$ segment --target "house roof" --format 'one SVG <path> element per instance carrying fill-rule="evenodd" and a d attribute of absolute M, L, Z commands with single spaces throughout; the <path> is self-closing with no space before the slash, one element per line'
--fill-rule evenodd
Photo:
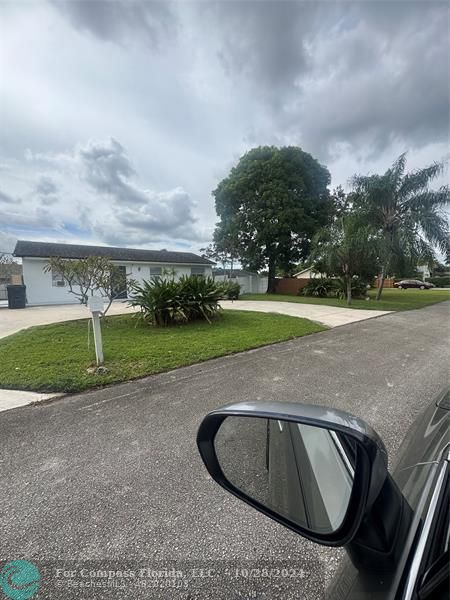
<path fill-rule="evenodd" d="M 52 243 L 18 240 L 13 255 L 20 257 L 30 257 L 43 258 L 58 257 L 70 259 L 76 259 L 85 258 L 89 256 L 99 256 L 106 257 L 112 260 L 143 262 L 150 262 L 173 263 L 212 265 L 216 263 L 189 252 L 181 252 L 162 250 L 146 250 L 126 248 L 97 246 L 80 245 L 59 243 Z"/>
<path fill-rule="evenodd" d="M 310 272 L 313 270 L 313 267 L 308 267 L 294 274 L 294 277 L 298 277 L 300 275 L 305 273 Z"/>

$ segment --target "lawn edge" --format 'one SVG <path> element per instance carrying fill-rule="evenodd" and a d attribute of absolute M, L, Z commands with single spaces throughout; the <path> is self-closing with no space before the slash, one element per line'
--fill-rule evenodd
<path fill-rule="evenodd" d="M 4 390 L 19 391 L 39 393 L 47 393 L 58 394 L 58 396 L 41 400 L 34 401 L 25 406 L 45 404 L 64 397 L 77 395 L 128 383 L 169 373 L 178 369 L 191 367 L 220 359 L 258 350 L 267 347 L 289 342 L 293 340 L 302 338 L 313 335 L 317 335 L 325 333 L 333 328 L 327 326 L 309 319 L 304 319 L 322 327 L 322 331 L 309 332 L 302 335 L 293 336 L 283 340 L 279 340 L 248 348 L 244 350 L 233 351 L 194 362 L 162 370 L 156 372 L 114 382 L 96 385 L 83 389 L 75 391 L 61 391 L 61 390 L 21 388 L 8 386 L 0 386 Z"/>

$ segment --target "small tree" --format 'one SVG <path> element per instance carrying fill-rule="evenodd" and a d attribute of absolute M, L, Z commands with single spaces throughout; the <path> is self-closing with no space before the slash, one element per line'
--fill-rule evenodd
<path fill-rule="evenodd" d="M 77 297 L 82 305 L 87 305 L 88 298 L 98 292 L 104 297 L 108 299 L 108 303 L 103 313 L 105 316 L 108 311 L 113 300 L 119 297 L 123 292 L 127 284 L 126 275 L 125 282 L 122 271 L 106 257 L 92 256 L 80 259 L 66 259 L 59 257 L 50 258 L 47 264 L 44 268 L 45 272 L 57 271 L 67 285 L 70 293 Z"/>
<path fill-rule="evenodd" d="M 377 241 L 370 227 L 363 225 L 357 215 L 348 215 L 337 219 L 332 225 L 319 231 L 313 241 L 313 249 L 312 256 L 317 270 L 324 272 L 329 276 L 340 277 L 344 282 L 347 304 L 352 304 L 352 285 L 355 277 L 365 278 L 369 279 L 375 275 L 377 271 L 376 251 Z"/>
<path fill-rule="evenodd" d="M 217 241 L 214 241 L 206 247 L 200 249 L 202 258 L 206 258 L 222 265 L 223 274 L 225 275 L 228 265 L 228 277 L 230 278 L 232 274 L 234 262 L 236 261 L 238 257 L 237 250 L 233 247 L 232 242 L 229 237 L 225 236 Z M 216 232 L 214 237 L 217 237 Z"/>
<path fill-rule="evenodd" d="M 10 281 L 12 275 L 21 275 L 22 271 L 22 265 L 18 264 L 12 255 L 8 253 L 0 253 L 0 280 Z"/>

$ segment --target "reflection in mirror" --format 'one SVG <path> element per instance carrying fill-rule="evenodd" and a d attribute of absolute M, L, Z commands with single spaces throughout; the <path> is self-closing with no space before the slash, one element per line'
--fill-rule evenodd
<path fill-rule="evenodd" d="M 233 485 L 248 496 L 296 524 L 312 532 L 328 534 L 338 530 L 346 515 L 353 485 L 356 456 L 356 445 L 353 439 L 345 435 L 319 427 L 286 421 L 262 418 L 229 416 L 222 423 L 216 435 L 214 444 L 218 461 L 225 476 Z"/>

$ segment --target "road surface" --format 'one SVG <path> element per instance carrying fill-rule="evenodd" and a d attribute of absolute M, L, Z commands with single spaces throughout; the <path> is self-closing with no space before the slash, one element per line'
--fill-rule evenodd
<path fill-rule="evenodd" d="M 410 425 L 444 384 L 449 384 L 449 301 L 417 311 L 401 312 L 329 330 L 322 333 L 193 366 L 138 381 L 53 401 L 45 405 L 24 407 L 0 413 L 0 468 L 1 560 L 8 561 L 19 558 L 34 560 L 40 567 L 47 598 L 272 598 L 322 598 L 323 583 L 334 572 L 342 551 L 315 546 L 263 516 L 219 488 L 207 475 L 195 447 L 196 429 L 204 413 L 225 403 L 253 399 L 314 403 L 345 409 L 367 420 L 383 438 L 394 464 L 401 441 Z M 115 578 L 122 586 L 95 589 L 81 586 L 88 580 L 77 570 L 85 565 L 88 570 L 130 568 L 169 569 L 172 565 L 189 574 L 189 589 L 178 587 L 176 575 L 151 578 L 140 572 L 131 579 Z M 267 565 L 267 561 L 283 561 L 277 565 L 296 568 L 284 579 L 249 579 L 241 569 Z M 58 567 L 73 566 L 74 576 L 60 577 L 65 588 L 52 592 Z M 207 569 L 200 578 L 193 577 L 193 567 Z M 159 588 L 144 588 L 150 581 Z"/>

